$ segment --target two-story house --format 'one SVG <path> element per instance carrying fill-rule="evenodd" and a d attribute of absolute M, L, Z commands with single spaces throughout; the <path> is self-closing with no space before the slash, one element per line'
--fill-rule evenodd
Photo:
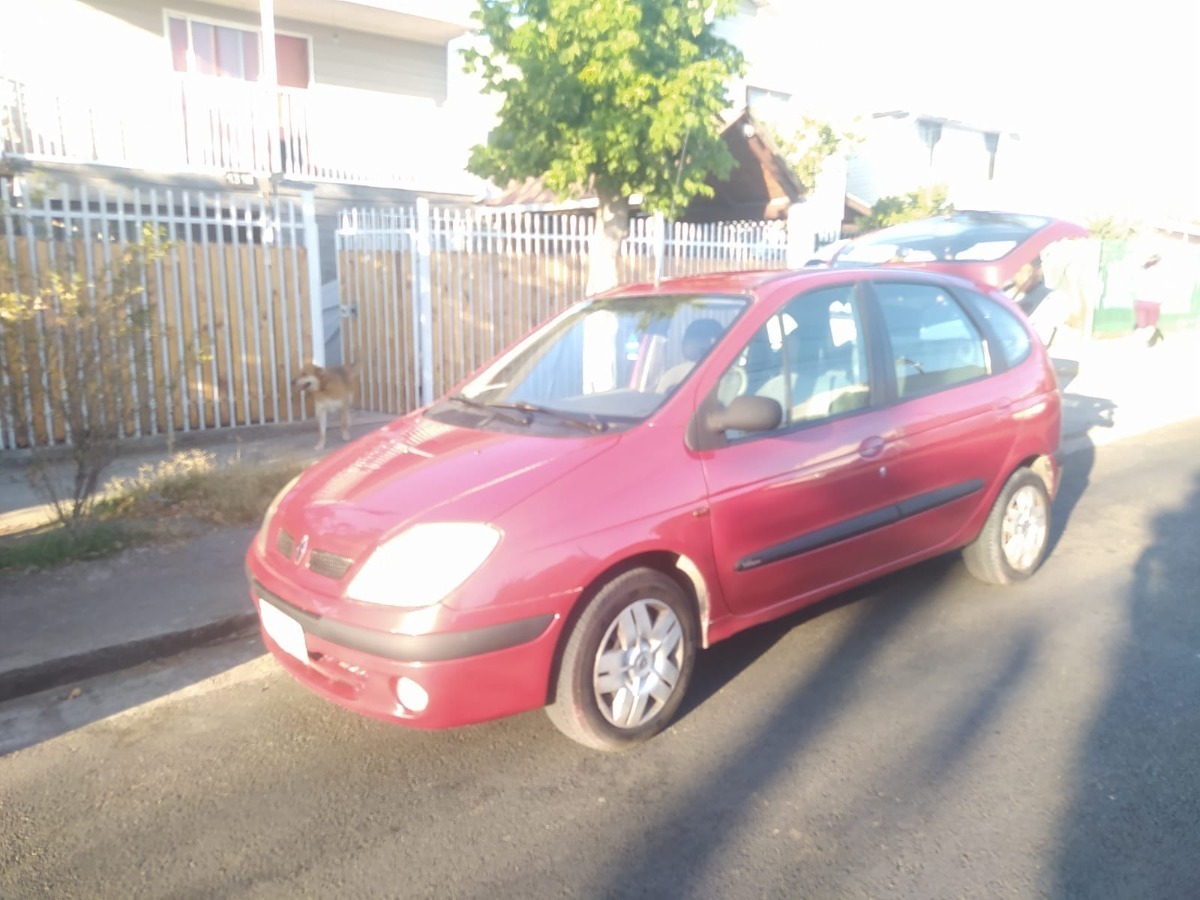
<path fill-rule="evenodd" d="M 276 181 L 372 186 L 435 194 L 472 195 L 482 188 L 464 169 L 468 148 L 486 133 L 472 116 L 459 114 L 450 90 L 461 64 L 452 44 L 471 30 L 471 0 L 320 0 L 39 0 L 7 7 L 0 30 L 0 154 L 8 171 L 28 164 L 136 170 L 142 176 L 213 176 L 228 184 L 249 184 L 274 176 Z"/>
<path fill-rule="evenodd" d="M 1020 201 L 1017 180 L 1021 158 L 1021 142 L 1017 134 L 948 118 L 903 110 L 875 112 L 860 123 L 862 142 L 856 146 L 848 163 L 847 192 L 870 206 L 882 197 L 905 194 L 923 187 L 945 185 L 951 202 L 958 208 L 1004 208 Z"/>

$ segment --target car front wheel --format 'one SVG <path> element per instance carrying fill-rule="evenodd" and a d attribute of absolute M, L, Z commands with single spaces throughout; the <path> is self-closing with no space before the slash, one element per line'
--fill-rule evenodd
<path fill-rule="evenodd" d="M 963 550 L 963 557 L 969 571 L 982 581 L 1002 585 L 1025 580 L 1037 569 L 1043 560 L 1049 543 L 1050 499 L 1042 480 L 1029 469 L 1021 468 L 1011 475 L 996 500 L 978 537 Z"/>
<path fill-rule="evenodd" d="M 697 642 L 694 610 L 679 586 L 670 577 L 651 569 L 639 568 L 624 573 L 606 584 L 588 604 L 572 630 L 564 649 L 553 703 L 546 709 L 551 720 L 567 736 L 591 748 L 609 751 L 625 749 L 644 741 L 665 728 L 680 706 L 692 673 Z"/>

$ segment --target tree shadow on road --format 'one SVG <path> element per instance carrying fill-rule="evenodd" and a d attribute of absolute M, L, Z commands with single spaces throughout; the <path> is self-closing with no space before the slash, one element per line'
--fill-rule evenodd
<path fill-rule="evenodd" d="M 1180 898 L 1196 896 L 1200 883 L 1200 790 L 1200 629 L 1200 617 L 1196 613 L 1200 567 L 1196 536 L 1200 515 L 1200 477 L 1197 473 L 1183 502 L 1155 518 L 1151 539 L 1137 562 L 1127 604 L 1128 638 L 1112 652 L 1111 687 L 1086 736 L 1074 774 L 1072 805 L 1064 823 L 1054 896 L 1100 898 Z"/>
<path fill-rule="evenodd" d="M 816 747 L 852 712 L 859 689 L 889 652 L 895 638 L 964 579 L 958 555 L 947 555 L 908 569 L 774 623 L 708 651 L 704 667 L 698 669 L 694 707 L 704 703 L 797 626 L 849 605 L 852 625 L 830 644 L 814 646 L 796 663 L 801 672 L 780 685 L 780 696 L 763 704 L 768 714 L 736 744 L 723 746 L 705 776 L 669 807 L 659 807 L 654 821 L 645 824 L 627 846 L 609 849 L 620 879 L 608 885 L 603 896 L 712 896 L 714 891 L 712 862 L 723 854 L 728 837 L 748 827 L 777 781 L 807 757 L 815 767 L 824 764 Z M 1030 629 L 1019 629 L 982 682 L 964 693 L 949 717 L 932 733 L 911 736 L 918 746 L 897 755 L 881 779 L 888 789 L 901 794 L 913 778 L 939 779 L 963 762 L 982 735 L 989 733 L 1031 665 L 1039 636 Z M 868 829 L 872 811 L 853 812 L 860 804 L 876 804 L 877 796 L 847 799 L 850 811 L 840 821 L 846 830 Z M 775 874 L 790 881 L 789 896 L 806 880 L 799 860 L 793 860 Z M 852 889 L 848 881 L 834 888 L 834 895 L 844 895 Z M 962 653 L 976 652 L 964 645 Z"/>
<path fill-rule="evenodd" d="M 259 635 L 242 633 L 214 645 L 193 648 L 168 657 L 158 658 L 83 680 L 71 682 L 12 699 L 0 705 L 0 757 L 53 739 L 190 687 L 264 655 L 266 651 Z"/>
<path fill-rule="evenodd" d="M 679 721 L 700 707 L 796 629 L 836 610 L 859 602 L 877 592 L 881 586 L 889 583 L 887 578 L 846 591 L 798 610 L 779 619 L 750 628 L 711 647 L 699 656 L 692 682 L 677 717 Z"/>

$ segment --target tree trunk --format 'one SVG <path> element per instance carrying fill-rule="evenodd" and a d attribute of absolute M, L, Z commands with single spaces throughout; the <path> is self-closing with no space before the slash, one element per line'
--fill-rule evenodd
<path fill-rule="evenodd" d="M 629 203 L 627 197 L 602 196 L 597 210 L 595 228 L 591 241 L 588 278 L 586 292 L 589 297 L 615 286 L 619 283 L 618 262 L 621 245 L 629 232 Z"/>

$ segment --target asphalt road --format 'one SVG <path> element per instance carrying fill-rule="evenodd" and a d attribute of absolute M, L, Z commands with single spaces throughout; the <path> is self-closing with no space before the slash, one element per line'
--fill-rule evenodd
<path fill-rule="evenodd" d="M 1069 458 L 1053 553 L 1035 580 L 1013 589 L 977 585 L 955 559 L 938 560 L 737 638 L 702 656 L 689 702 L 678 724 L 643 748 L 618 756 L 591 753 L 560 738 L 541 712 L 449 733 L 404 731 L 342 711 L 292 684 L 250 641 L 230 644 L 86 684 L 76 697 L 60 692 L 0 706 L 0 839 L 0 897 L 337 897 L 1104 898 L 1172 900 L 1200 893 L 1200 420 Z"/>

